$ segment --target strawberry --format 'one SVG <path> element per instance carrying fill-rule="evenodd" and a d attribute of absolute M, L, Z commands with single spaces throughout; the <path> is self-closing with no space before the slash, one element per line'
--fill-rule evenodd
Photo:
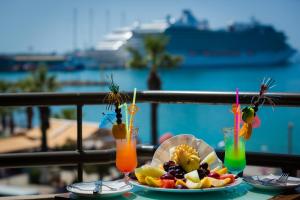
<path fill-rule="evenodd" d="M 175 186 L 175 180 L 167 179 L 161 179 L 162 183 L 162 188 L 174 188 Z"/>

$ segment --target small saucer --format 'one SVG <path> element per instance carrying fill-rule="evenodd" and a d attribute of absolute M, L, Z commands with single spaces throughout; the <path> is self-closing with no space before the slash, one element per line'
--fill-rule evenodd
<path fill-rule="evenodd" d="M 95 190 L 95 185 L 96 181 L 90 182 L 85 182 L 75 183 L 71 185 L 67 186 L 67 190 L 72 193 L 79 196 L 95 196 L 99 195 L 105 197 L 119 196 L 120 195 L 129 191 L 133 188 L 133 186 L 124 182 L 124 180 L 117 180 L 115 181 L 103 181 L 102 190 L 100 193 L 93 193 L 94 188 Z"/>
<path fill-rule="evenodd" d="M 262 176 L 248 176 L 243 178 L 244 181 L 250 185 L 254 187 L 259 189 L 272 190 L 283 190 L 292 189 L 300 186 L 300 178 L 294 177 L 288 177 L 288 179 L 286 183 L 282 184 L 275 181 L 273 180 L 277 180 L 280 176 L 279 176 L 271 174 L 270 175 Z"/>

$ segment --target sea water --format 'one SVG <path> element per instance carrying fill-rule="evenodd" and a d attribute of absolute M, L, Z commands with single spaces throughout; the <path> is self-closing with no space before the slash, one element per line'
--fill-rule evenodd
<path fill-rule="evenodd" d="M 249 67 L 200 68 L 190 69 L 182 68 L 158 71 L 162 81 L 162 90 L 217 91 L 235 91 L 237 86 L 241 92 L 257 92 L 264 77 L 271 77 L 276 80 L 276 87 L 272 88 L 271 92 L 300 92 L 300 63 L 290 64 L 291 65 L 264 67 L 265 66 Z M 218 147 L 218 145 L 223 139 L 222 128 L 233 126 L 233 118 L 230 105 L 212 105 L 190 104 L 160 104 L 158 108 L 158 129 L 160 135 L 169 132 L 175 134 L 189 133 L 203 139 L 214 147 Z M 294 154 L 300 154 L 300 146 L 297 141 L 300 141 L 300 108 L 294 107 L 282 107 L 276 106 L 273 108 L 269 106 L 264 106 L 259 108 L 258 115 L 261 120 L 261 126 L 253 130 L 252 138 L 247 142 L 247 151 L 260 151 L 278 153 L 287 153 L 288 147 L 287 137 L 288 135 L 288 124 L 293 122 L 292 137 L 293 139 L 292 150 Z M 134 87 L 140 90 L 147 90 L 147 84 L 148 70 L 138 70 L 124 69 L 122 70 L 88 70 L 72 72 L 51 72 L 51 74 L 55 74 L 59 80 L 93 80 L 97 81 L 106 79 L 113 73 L 115 82 L 119 84 L 121 91 L 133 91 Z M 140 109 L 136 116 L 136 124 L 139 128 L 139 139 L 144 143 L 150 143 L 151 139 L 150 128 L 150 106 L 146 103 L 138 104 Z M 107 112 L 104 105 L 95 105 L 91 106 L 84 106 L 83 115 L 84 121 L 88 121 L 99 122 L 102 116 L 102 112 Z M 98 86 L 90 86 L 76 87 L 69 86 L 61 89 L 61 92 L 95 92 L 108 91 L 108 87 Z M 0 80 L 6 80 L 15 81 L 28 76 L 26 72 L 22 73 L 0 72 Z M 52 108 L 52 112 L 58 112 L 62 107 L 57 106 Z M 34 122 L 38 124 L 38 114 L 36 112 Z M 19 119 L 18 123 L 24 123 L 25 114 L 23 114 L 23 119 Z M 18 115 L 22 115 L 19 111 Z"/>

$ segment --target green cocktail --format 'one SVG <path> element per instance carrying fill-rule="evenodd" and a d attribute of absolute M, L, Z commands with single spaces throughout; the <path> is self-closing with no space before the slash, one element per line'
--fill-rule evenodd
<path fill-rule="evenodd" d="M 234 174 L 237 174 L 243 171 L 246 165 L 245 148 L 245 142 L 243 138 L 239 137 L 239 139 L 236 147 L 235 148 L 234 137 L 234 133 L 233 128 L 226 128 L 223 130 L 224 134 L 225 148 L 225 152 L 224 165 L 227 167 L 228 171 Z"/>

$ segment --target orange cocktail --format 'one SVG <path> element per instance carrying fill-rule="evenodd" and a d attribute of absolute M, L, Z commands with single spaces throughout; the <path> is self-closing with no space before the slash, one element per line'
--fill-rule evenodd
<path fill-rule="evenodd" d="M 130 141 L 129 141 L 125 139 L 117 139 L 116 142 L 116 165 L 118 170 L 123 173 L 127 174 L 133 171 L 137 166 L 137 162 L 136 145 L 136 141 L 135 137 L 131 137 Z"/>

